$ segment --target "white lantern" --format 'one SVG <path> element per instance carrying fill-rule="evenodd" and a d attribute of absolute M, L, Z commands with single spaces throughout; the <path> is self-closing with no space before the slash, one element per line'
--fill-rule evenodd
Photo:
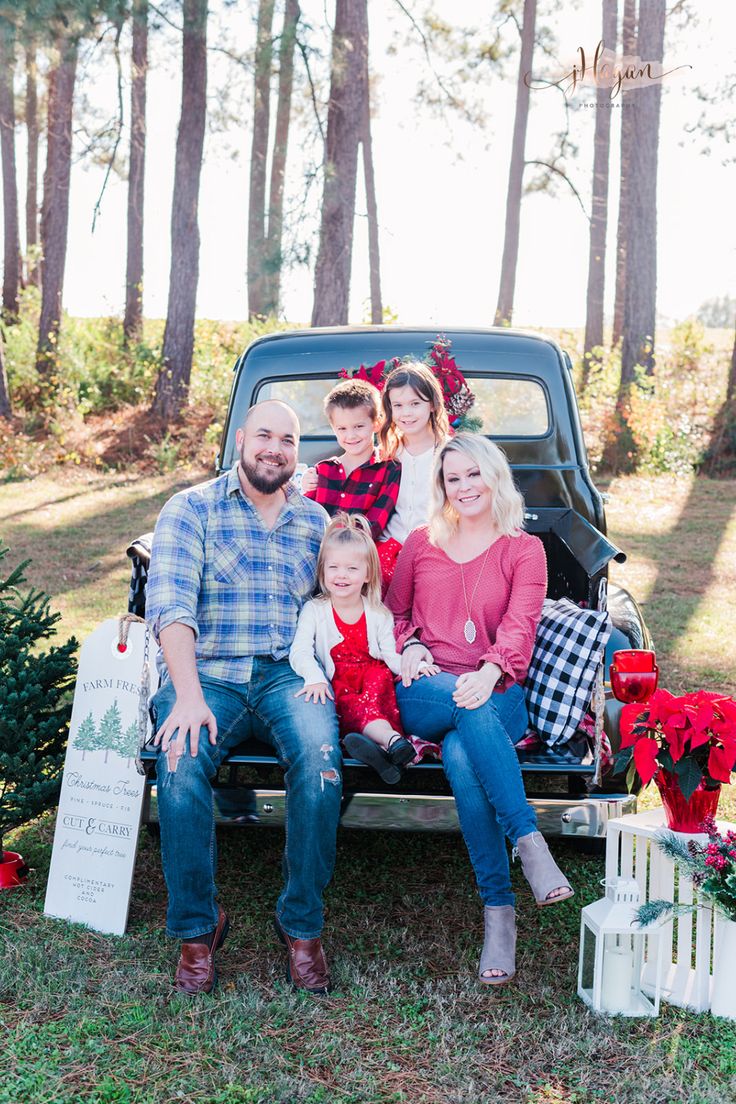
<path fill-rule="evenodd" d="M 656 1016 L 659 1010 L 662 970 L 663 942 L 658 924 L 639 927 L 636 920 L 636 911 L 640 901 L 640 892 L 636 880 L 628 878 L 617 878 L 606 883 L 606 896 L 582 909 L 581 918 L 578 994 L 595 1012 L 608 1015 L 641 1016 Z"/>

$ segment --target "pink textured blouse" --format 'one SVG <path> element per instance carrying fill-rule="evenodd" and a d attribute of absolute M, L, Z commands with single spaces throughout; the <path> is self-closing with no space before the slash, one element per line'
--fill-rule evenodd
<path fill-rule="evenodd" d="M 514 537 L 502 536 L 486 551 L 463 565 L 466 593 L 477 634 L 472 645 L 464 637 L 464 626 L 468 616 L 464 597 L 460 565 L 439 548 L 430 544 L 427 525 L 411 531 L 399 555 L 392 581 L 385 600 L 394 615 L 397 650 L 414 634 L 429 648 L 436 664 L 444 671 L 457 674 L 478 669 L 484 661 L 496 663 L 502 671 L 496 690 L 525 680 L 546 592 L 546 559 L 542 543 L 537 537 L 523 532 Z"/>

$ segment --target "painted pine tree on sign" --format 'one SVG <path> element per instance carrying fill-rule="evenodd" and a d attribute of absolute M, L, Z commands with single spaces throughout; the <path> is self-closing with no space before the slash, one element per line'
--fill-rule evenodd
<path fill-rule="evenodd" d="M 113 703 L 104 714 L 100 723 L 97 747 L 105 752 L 104 762 L 107 763 L 110 751 L 117 751 L 122 735 L 122 719 L 116 698 Z"/>
<path fill-rule="evenodd" d="M 82 761 L 84 761 L 87 751 L 94 751 L 99 747 L 97 729 L 91 710 L 81 723 L 74 740 L 73 745 L 76 749 L 82 751 Z"/>
<path fill-rule="evenodd" d="M 139 732 L 138 723 L 134 721 L 122 732 L 114 750 L 115 750 L 120 757 L 126 760 L 126 767 L 129 766 L 131 759 L 135 758 L 138 750 L 139 742 Z"/>

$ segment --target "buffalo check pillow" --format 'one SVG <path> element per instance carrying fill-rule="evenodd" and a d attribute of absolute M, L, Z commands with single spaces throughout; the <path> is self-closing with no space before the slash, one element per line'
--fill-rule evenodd
<path fill-rule="evenodd" d="M 549 747 L 565 742 L 574 734 L 590 704 L 597 669 L 611 630 L 610 618 L 607 612 L 581 608 L 567 598 L 545 601 L 525 686 L 530 724 Z"/>

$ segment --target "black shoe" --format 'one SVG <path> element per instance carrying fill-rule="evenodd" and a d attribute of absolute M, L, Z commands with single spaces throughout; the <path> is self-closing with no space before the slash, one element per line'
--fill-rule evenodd
<path fill-rule="evenodd" d="M 401 768 L 406 766 L 413 761 L 416 755 L 415 749 L 409 740 L 397 733 L 392 737 L 386 750 L 388 757 L 397 767 Z"/>
<path fill-rule="evenodd" d="M 399 782 L 401 778 L 401 770 L 381 747 L 364 735 L 357 733 L 349 733 L 344 739 L 344 746 L 351 757 L 373 768 L 386 783 L 393 785 Z"/>

